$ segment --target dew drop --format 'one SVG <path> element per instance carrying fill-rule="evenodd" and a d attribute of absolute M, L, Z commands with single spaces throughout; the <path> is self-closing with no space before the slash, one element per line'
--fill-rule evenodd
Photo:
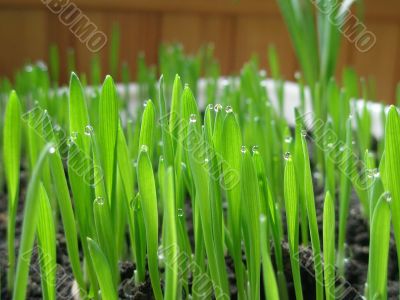
<path fill-rule="evenodd" d="M 101 196 L 97 196 L 94 201 L 95 204 L 100 205 L 104 205 L 104 198 Z"/>
<path fill-rule="evenodd" d="M 213 104 L 209 104 L 208 107 L 209 110 L 213 110 L 214 109 L 214 105 Z"/>
<path fill-rule="evenodd" d="M 285 143 L 291 144 L 289 143 L 291 143 L 293 139 L 292 136 L 289 136 L 285 137 Z"/>
<path fill-rule="evenodd" d="M 209 163 L 209 159 L 207 158 L 205 158 L 204 161 L 206 164 Z"/>
<path fill-rule="evenodd" d="M 190 123 L 196 123 L 197 121 L 197 116 L 195 114 L 191 114 L 189 120 Z"/>
<path fill-rule="evenodd" d="M 184 170 L 186 170 L 187 167 L 185 163 L 183 162 L 181 162 L 181 168 Z"/>
<path fill-rule="evenodd" d="M 93 130 L 94 131 L 92 126 L 91 125 L 87 125 L 84 130 L 84 134 L 88 136 L 91 136 L 93 134 Z"/>
<path fill-rule="evenodd" d="M 244 155 L 247 151 L 247 147 L 243 145 L 242 147 L 241 145 L 241 151 Z"/>
<path fill-rule="evenodd" d="M 140 151 L 144 152 L 148 152 L 149 149 L 147 145 L 143 144 L 142 146 L 141 144 Z"/>
<path fill-rule="evenodd" d="M 372 168 L 374 169 L 367 169 L 366 171 L 367 177 L 373 179 L 371 178 L 375 178 L 377 173 L 378 173 L 378 169 L 376 168 Z"/>
<path fill-rule="evenodd" d="M 285 152 L 284 157 L 285 160 L 290 160 L 291 158 L 291 153 L 289 152 Z"/>
<path fill-rule="evenodd" d="M 307 135 L 307 130 L 303 129 L 302 131 L 301 129 L 301 135 L 304 137 L 308 136 Z"/>
<path fill-rule="evenodd" d="M 51 146 L 48 151 L 49 151 L 50 154 L 54 154 L 56 152 L 56 148 L 53 146 Z"/>
<path fill-rule="evenodd" d="M 148 102 L 147 99 L 145 102 L 144 100 L 143 107 L 146 107 Z"/>
<path fill-rule="evenodd" d="M 227 114 L 228 113 L 232 113 L 233 111 L 232 107 L 230 106 L 226 106 L 225 110 Z"/>
<path fill-rule="evenodd" d="M 255 116 L 253 119 L 255 123 L 258 123 L 260 121 L 260 117 L 259 116 Z"/>
<path fill-rule="evenodd" d="M 179 217 L 183 217 L 184 215 L 183 209 L 181 208 L 180 207 L 177 211 L 177 216 Z"/>
<path fill-rule="evenodd" d="M 252 148 L 252 153 L 254 154 L 255 153 L 259 153 L 259 146 L 258 145 L 254 145 Z"/>
<path fill-rule="evenodd" d="M 339 149 L 340 152 L 344 152 L 345 148 L 344 146 L 341 146 Z"/>
<path fill-rule="evenodd" d="M 222 109 L 222 105 L 220 104 L 216 104 L 214 107 L 214 111 L 217 112 L 221 111 Z"/>
<path fill-rule="evenodd" d="M 392 201 L 392 196 L 390 192 L 386 191 L 383 195 L 383 197 L 385 200 L 386 201 L 389 203 Z"/>
<path fill-rule="evenodd" d="M 265 214 L 260 214 L 260 217 L 259 218 L 261 223 L 262 223 L 266 222 L 266 218 Z"/>
<path fill-rule="evenodd" d="M 329 149 L 333 148 L 333 143 L 327 143 L 326 147 Z"/>

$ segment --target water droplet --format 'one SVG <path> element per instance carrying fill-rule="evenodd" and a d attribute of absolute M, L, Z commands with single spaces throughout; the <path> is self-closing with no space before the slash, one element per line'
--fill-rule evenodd
<path fill-rule="evenodd" d="M 392 196 L 390 192 L 386 191 L 383 195 L 383 197 L 389 204 L 392 200 Z"/>
<path fill-rule="evenodd" d="M 51 146 L 48 151 L 49 151 L 50 154 L 54 154 L 56 152 L 56 148 L 53 146 Z"/>
<path fill-rule="evenodd" d="M 333 148 L 333 143 L 327 143 L 326 147 L 329 149 Z"/>
<path fill-rule="evenodd" d="M 214 111 L 217 112 L 221 111 L 222 109 L 222 105 L 220 104 L 216 104 L 214 107 Z"/>
<path fill-rule="evenodd" d="M 179 217 L 183 217 L 184 215 L 183 209 L 181 208 L 180 207 L 177 211 L 178 218 Z"/>
<path fill-rule="evenodd" d="M 209 159 L 207 158 L 205 158 L 204 161 L 206 164 L 209 163 Z"/>
<path fill-rule="evenodd" d="M 101 196 L 97 196 L 94 201 L 95 204 L 100 205 L 104 205 L 104 198 Z"/>
<path fill-rule="evenodd" d="M 54 124 L 53 130 L 56 132 L 60 132 L 61 131 L 61 127 L 57 124 L 55 126 Z"/>
<path fill-rule="evenodd" d="M 290 160 L 291 158 L 291 153 L 289 152 L 285 152 L 284 157 L 285 160 Z"/>
<path fill-rule="evenodd" d="M 225 110 L 227 114 L 228 113 L 232 113 L 233 111 L 232 107 L 230 106 L 226 106 Z"/>
<path fill-rule="evenodd" d="M 164 162 L 164 157 L 162 156 L 160 156 L 160 161 L 161 163 Z"/>
<path fill-rule="evenodd" d="M 291 144 L 289 143 L 291 143 L 293 139 L 292 136 L 289 136 L 285 137 L 285 143 Z"/>
<path fill-rule="evenodd" d="M 148 152 L 149 149 L 147 145 L 143 144 L 142 146 L 141 144 L 140 151 L 143 152 Z"/>
<path fill-rule="evenodd" d="M 214 109 L 214 105 L 212 104 L 208 104 L 207 108 L 210 110 L 213 110 Z"/>
<path fill-rule="evenodd" d="M 376 168 L 372 168 L 374 169 L 367 169 L 366 172 L 367 177 L 373 179 L 371 178 L 375 178 L 378 172 L 378 169 Z"/>
<path fill-rule="evenodd" d="M 189 120 L 190 123 L 196 123 L 197 121 L 197 116 L 195 114 L 191 114 Z"/>
<path fill-rule="evenodd" d="M 352 142 L 352 145 L 355 145 L 356 143 L 356 141 L 354 139 Z"/>
<path fill-rule="evenodd" d="M 252 153 L 254 154 L 255 153 L 259 153 L 259 146 L 258 145 L 254 145 L 252 148 Z"/>
<path fill-rule="evenodd" d="M 87 125 L 84 130 L 85 135 L 90 136 L 93 134 L 94 130 L 92 126 L 91 125 Z"/>
<path fill-rule="evenodd" d="M 266 217 L 265 214 L 260 214 L 260 217 L 259 218 L 261 223 L 264 223 L 266 221 Z"/>
<path fill-rule="evenodd" d="M 339 149 L 340 152 L 344 152 L 345 148 L 344 146 L 341 146 Z"/>
<path fill-rule="evenodd" d="M 185 163 L 183 162 L 181 162 L 181 168 L 184 170 L 186 170 L 187 167 Z"/>
<path fill-rule="evenodd" d="M 301 79 L 301 72 L 297 71 L 296 71 L 294 75 L 295 79 L 297 80 Z"/>
<path fill-rule="evenodd" d="M 244 155 L 247 151 L 247 147 L 243 145 L 242 147 L 241 145 L 241 151 Z"/>
<path fill-rule="evenodd" d="M 301 135 L 304 137 L 308 136 L 307 135 L 307 130 L 303 129 L 302 131 L 301 129 Z"/>
<path fill-rule="evenodd" d="M 146 107 L 148 102 L 147 99 L 145 102 L 144 100 L 143 107 Z"/>

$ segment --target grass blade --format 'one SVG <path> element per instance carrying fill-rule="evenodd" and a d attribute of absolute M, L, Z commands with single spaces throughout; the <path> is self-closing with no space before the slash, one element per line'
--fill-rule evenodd
<path fill-rule="evenodd" d="M 390 205 L 391 197 L 390 193 L 386 192 L 381 196 L 373 213 L 372 223 L 371 226 L 368 269 L 368 283 L 367 287 L 368 293 L 368 299 L 375 299 L 376 296 L 380 296 L 383 300 L 387 298 L 387 279 L 388 265 L 389 251 L 390 229 L 390 222 L 391 216 Z"/>
<path fill-rule="evenodd" d="M 40 177 L 45 160 L 50 152 L 50 154 L 54 155 L 55 149 L 52 144 L 47 144 L 41 152 L 34 169 L 28 186 L 24 210 L 24 215 L 22 227 L 21 240 L 19 251 L 15 282 L 13 293 L 13 300 L 24 300 L 26 296 L 27 283 L 28 279 L 29 268 L 33 247 L 37 222 L 37 218 L 40 204 L 38 200 L 38 196 L 40 184 Z"/>
<path fill-rule="evenodd" d="M 154 295 L 157 300 L 161 300 L 163 297 L 161 289 L 159 272 L 158 267 L 158 218 L 157 199 L 155 183 L 151 161 L 149 155 L 149 151 L 147 146 L 143 144 L 141 147 L 138 159 L 137 170 L 137 174 L 139 190 L 142 200 L 141 202 L 146 230 L 147 249 L 148 257 L 148 263 L 150 276 Z"/>
<path fill-rule="evenodd" d="M 397 247 L 398 259 L 400 262 L 400 190 L 400 186 L 398 183 L 400 176 L 400 118 L 399 114 L 395 106 L 391 106 L 386 120 L 385 133 L 385 142 L 384 165 L 381 161 L 381 170 L 382 181 L 386 191 L 390 192 L 392 199 L 392 216 L 393 228 Z M 383 164 L 385 168 L 382 168 Z"/>
<path fill-rule="evenodd" d="M 95 268 L 96 273 L 99 283 L 102 296 L 102 299 L 118 300 L 116 289 L 113 283 L 113 279 L 107 259 L 96 242 L 90 238 L 86 238 L 89 246 L 89 249 Z"/>
<path fill-rule="evenodd" d="M 334 201 L 330 194 L 330 192 L 328 191 L 325 198 L 323 216 L 323 241 L 324 269 L 324 273 L 326 300 L 335 300 L 335 212 Z"/>
<path fill-rule="evenodd" d="M 43 295 L 43 300 L 52 300 L 56 299 L 56 272 L 57 268 L 56 261 L 56 242 L 54 222 L 50 202 L 43 184 L 41 184 L 39 191 L 39 212 L 37 229 L 39 252 L 39 256 L 41 272 L 41 279 Z"/>
<path fill-rule="evenodd" d="M 285 153 L 285 158 L 286 162 L 284 174 L 284 193 L 286 213 L 287 225 L 288 237 L 290 253 L 290 258 L 292 269 L 293 278 L 295 289 L 296 299 L 303 299 L 301 280 L 300 271 L 299 260 L 297 259 L 298 249 L 298 236 L 299 232 L 298 215 L 298 209 L 299 203 L 297 187 L 297 183 L 295 175 L 295 170 L 291 155 L 289 152 Z"/>
<path fill-rule="evenodd" d="M 13 287 L 15 267 L 15 247 L 14 243 L 15 237 L 15 221 L 17 209 L 19 190 L 21 145 L 21 105 L 18 97 L 15 91 L 11 91 L 6 107 L 4 119 L 3 144 L 4 165 L 7 185 L 8 197 L 8 210 L 7 233 L 8 258 L 9 267 L 7 277 L 7 287 L 10 292 Z"/>

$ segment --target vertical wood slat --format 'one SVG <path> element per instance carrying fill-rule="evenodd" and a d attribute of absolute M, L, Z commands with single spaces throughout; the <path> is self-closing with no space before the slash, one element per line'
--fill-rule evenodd
<path fill-rule="evenodd" d="M 180 9 L 176 11 L 166 4 L 163 11 L 163 2 L 158 0 L 146 0 L 152 3 L 136 7 L 127 5 L 128 9 L 124 10 L 122 0 L 118 7 L 107 10 L 104 3 L 96 8 L 95 2 L 85 6 L 85 0 L 76 0 L 77 6 L 82 5 L 83 11 L 109 38 L 113 22 L 120 22 L 121 34 L 121 46 L 120 53 L 122 61 L 128 61 L 133 76 L 136 71 L 136 56 L 141 51 L 145 52 L 148 63 L 157 63 L 157 50 L 161 42 L 181 41 L 189 52 L 195 51 L 202 45 L 208 42 L 214 42 L 216 56 L 220 62 L 224 74 L 238 72 L 245 61 L 255 52 L 261 58 L 261 67 L 268 67 L 266 56 L 268 44 L 274 43 L 278 50 L 282 71 L 286 79 L 293 79 L 293 74 L 299 67 L 292 48 L 286 28 L 274 4 L 263 5 L 265 0 L 249 0 L 247 9 L 240 9 L 241 3 L 236 4 L 237 8 L 227 7 L 225 12 L 219 7 L 217 11 L 207 10 L 208 6 L 213 7 L 214 0 L 186 0 L 180 4 L 178 0 L 173 1 Z M 66 70 L 66 52 L 68 47 L 74 47 L 76 51 L 78 71 L 88 73 L 90 69 L 91 52 L 58 20 L 58 16 L 53 14 L 44 6 L 37 5 L 14 7 L 10 4 L 8 9 L 4 4 L 0 12 L 0 37 L 2 41 L 2 50 L 0 54 L 1 75 L 11 76 L 17 67 L 22 66 L 27 60 L 47 59 L 49 44 L 54 43 L 59 44 L 62 72 L 61 80 L 67 81 L 68 77 Z M 380 5 L 370 0 L 366 0 L 367 28 L 376 34 L 378 39 L 377 44 L 367 53 L 359 53 L 353 44 L 344 40 L 339 60 L 338 79 L 343 65 L 353 65 L 362 77 L 372 75 L 377 79 L 378 97 L 388 102 L 394 102 L 395 86 L 400 79 L 400 13 L 396 15 L 389 7 L 398 7 L 398 0 L 384 0 Z M 104 75 L 108 67 L 108 46 L 100 51 Z M 250 7 L 261 7 L 261 11 L 255 11 Z"/>
<path fill-rule="evenodd" d="M 0 61 L 1 75 L 13 76 L 15 71 L 29 61 L 41 59 L 46 59 L 47 47 L 47 31 L 46 12 L 40 9 L 23 9 L 19 10 L 9 9 L 4 9 L 0 11 L 0 36 L 1 40 Z"/>

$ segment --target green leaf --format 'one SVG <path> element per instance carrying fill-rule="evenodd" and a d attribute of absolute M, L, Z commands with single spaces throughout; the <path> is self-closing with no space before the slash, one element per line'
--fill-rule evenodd
<path fill-rule="evenodd" d="M 89 117 L 84 94 L 82 86 L 76 74 L 72 73 L 71 75 L 69 89 L 69 128 L 70 134 L 77 133 L 83 136 L 85 133 L 85 129 L 89 124 Z M 83 144 L 78 144 L 81 149 L 88 151 L 88 142 L 86 142 L 82 139 Z"/>
<path fill-rule="evenodd" d="M 107 259 L 102 251 L 98 245 L 93 239 L 87 238 L 87 240 L 89 247 L 90 254 L 93 261 L 95 267 L 95 271 L 99 282 L 102 298 L 103 299 L 118 300 L 118 295 L 116 289 L 113 283 L 113 279 L 109 265 Z"/>
<path fill-rule="evenodd" d="M 315 271 L 316 289 L 316 299 L 321 300 L 323 299 L 323 275 L 321 258 L 320 241 L 319 237 L 318 228 L 315 205 L 314 193 L 312 181 L 312 176 L 308 151 L 307 144 L 306 140 L 304 135 L 302 135 L 302 148 L 304 163 L 305 170 L 304 179 L 304 193 L 306 200 L 308 220 L 309 220 L 309 225 L 311 241 L 313 251 Z"/>
<path fill-rule="evenodd" d="M 9 204 L 11 207 L 15 207 L 17 199 L 19 186 L 21 143 L 21 107 L 19 99 L 15 91 L 11 91 L 6 107 L 4 119 L 3 140 L 3 147 L 4 163 L 9 199 Z"/>
<path fill-rule="evenodd" d="M 154 141 L 155 119 L 155 110 L 153 102 L 150 100 L 148 100 L 145 107 L 142 118 L 142 122 L 140 131 L 139 144 L 139 149 L 144 145 L 148 147 L 149 155 L 150 158 L 152 158 L 153 151 L 154 145 Z"/>
<path fill-rule="evenodd" d="M 164 198 L 165 204 L 165 223 L 166 227 L 165 238 L 166 242 L 165 242 L 163 251 L 165 252 L 165 263 L 167 267 L 166 269 L 165 282 L 165 295 L 164 299 L 169 300 L 173 300 L 177 299 L 178 275 L 178 262 L 177 258 L 179 255 L 179 250 L 177 242 L 176 219 L 176 212 L 174 200 L 175 199 L 174 186 L 174 173 L 172 167 L 168 167 L 165 179 L 165 183 L 166 189 Z"/>
<path fill-rule="evenodd" d="M 25 299 L 28 280 L 29 267 L 33 248 L 40 202 L 38 199 L 40 184 L 40 177 L 45 160 L 49 153 L 49 152 L 54 154 L 55 150 L 53 144 L 47 144 L 41 152 L 31 176 L 27 191 L 23 217 L 21 240 L 19 251 L 18 260 L 13 293 L 13 300 L 21 300 Z"/>
<path fill-rule="evenodd" d="M 267 230 L 267 224 L 266 217 L 262 215 L 260 218 L 260 227 L 261 251 L 263 271 L 263 278 L 264 288 L 267 300 L 279 300 L 279 292 L 276 279 L 275 274 L 269 253 L 269 242 L 267 238 L 268 237 Z"/>
<path fill-rule="evenodd" d="M 222 167 L 224 180 L 223 183 L 227 194 L 228 206 L 228 225 L 231 232 L 233 245 L 237 245 L 241 243 L 241 186 L 240 182 L 241 162 L 241 154 L 240 150 L 242 145 L 242 136 L 239 125 L 234 113 L 228 113 L 224 120 L 221 138 L 222 138 L 222 158 L 223 156 Z M 242 256 L 240 247 L 234 247 L 233 260 L 234 258 L 235 272 L 239 295 L 243 298 L 245 288 L 243 275 Z"/>
<path fill-rule="evenodd" d="M 37 230 L 38 239 L 39 257 L 41 272 L 41 277 L 43 296 L 43 300 L 51 300 L 56 299 L 56 272 L 57 268 L 56 259 L 56 244 L 55 229 L 52 209 L 44 186 L 41 183 L 39 193 L 39 212 Z"/>
<path fill-rule="evenodd" d="M 303 299 L 302 290 L 300 271 L 299 260 L 297 259 L 298 249 L 298 236 L 299 232 L 298 215 L 299 197 L 298 199 L 297 183 L 295 175 L 295 170 L 293 162 L 290 153 L 286 153 L 285 158 L 286 162 L 284 176 L 284 189 L 285 207 L 287 224 L 288 238 L 290 248 L 290 258 L 292 269 L 293 279 L 295 287 L 296 299 Z"/>
<path fill-rule="evenodd" d="M 334 201 L 330 194 L 330 192 L 328 191 L 325 198 L 323 216 L 323 241 L 324 269 L 325 291 L 327 300 L 335 300 L 335 210 Z"/>
<path fill-rule="evenodd" d="M 159 272 L 158 267 L 158 220 L 157 197 L 154 176 L 148 148 L 144 143 L 141 147 L 138 159 L 137 169 L 137 173 L 139 192 L 142 198 L 141 202 L 142 206 L 146 231 L 148 262 L 150 277 L 154 295 L 157 300 L 161 300 L 163 297 L 161 289 Z"/>
<path fill-rule="evenodd" d="M 118 104 L 115 86 L 111 76 L 107 76 L 104 81 L 99 102 L 98 131 L 98 140 L 103 171 L 103 175 L 105 179 L 105 184 L 108 200 L 110 203 L 114 192 L 115 168 L 116 164 L 116 147 L 118 124 L 119 120 L 118 111 Z"/>
<path fill-rule="evenodd" d="M 9 270 L 8 273 L 8 290 L 12 290 L 14 281 L 15 263 L 15 247 L 14 243 L 15 237 L 15 221 L 17 209 L 19 189 L 20 171 L 21 141 L 21 104 L 15 91 L 11 91 L 6 107 L 4 119 L 3 138 L 3 153 L 5 173 L 7 183 L 8 203 L 7 237 Z"/>
<path fill-rule="evenodd" d="M 242 195 L 242 205 L 243 225 L 244 239 L 246 254 L 246 258 L 248 262 L 248 267 L 250 287 L 249 296 L 252 299 L 259 299 L 260 285 L 260 264 L 261 260 L 260 245 L 260 224 L 255 220 L 259 220 L 261 214 L 260 199 L 257 174 L 253 161 L 249 152 L 247 149 L 242 149 L 242 168 L 241 173 Z"/>
<path fill-rule="evenodd" d="M 391 106 L 388 113 L 385 129 L 385 150 L 383 162 L 384 162 L 384 168 L 382 162 L 380 167 L 382 175 L 382 181 L 386 191 L 390 192 L 392 199 L 392 209 L 393 215 L 392 220 L 394 233 L 397 245 L 400 245 L 400 186 L 398 181 L 400 177 L 400 134 L 399 136 L 400 128 L 400 116 L 395 106 Z M 400 247 L 397 246 L 397 252 L 400 260 Z"/>
<path fill-rule="evenodd" d="M 388 265 L 389 251 L 390 229 L 390 225 L 391 213 L 389 203 L 392 199 L 390 193 L 386 192 L 381 196 L 375 209 L 373 215 L 370 233 L 369 261 L 368 264 L 368 299 L 374 299 L 375 295 L 380 294 L 384 300 L 387 298 L 387 279 Z"/>

